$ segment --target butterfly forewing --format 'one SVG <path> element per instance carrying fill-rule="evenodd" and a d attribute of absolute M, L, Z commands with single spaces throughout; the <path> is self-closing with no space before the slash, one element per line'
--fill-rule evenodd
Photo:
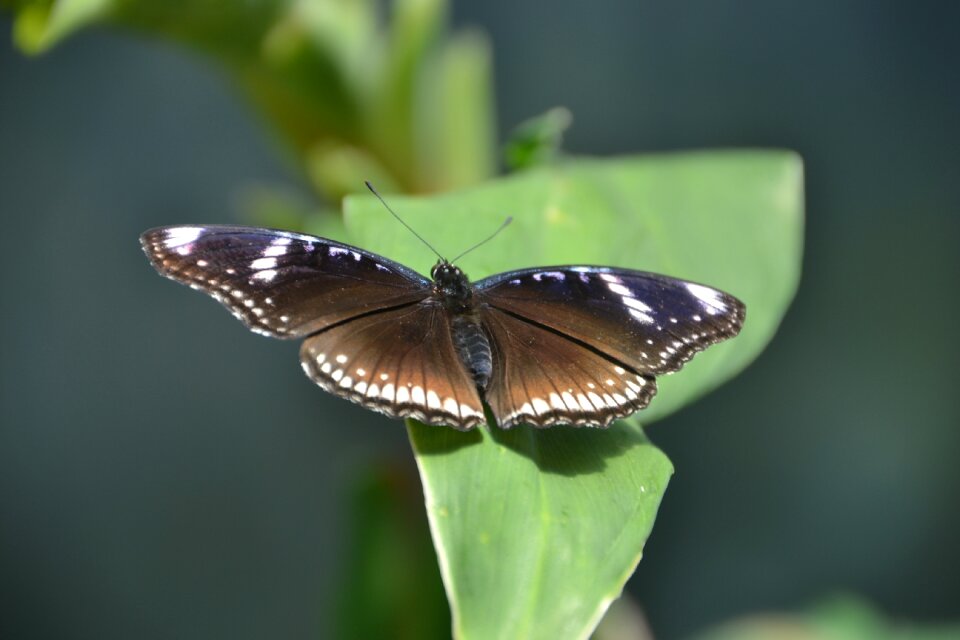
<path fill-rule="evenodd" d="M 546 328 L 493 308 L 483 311 L 484 322 L 490 335 L 494 354 L 494 372 L 485 396 L 501 427 L 507 428 L 520 423 L 541 427 L 563 424 L 600 427 L 606 426 L 615 419 L 626 416 L 646 406 L 657 390 L 653 377 L 639 373 L 583 345 Z"/>
<path fill-rule="evenodd" d="M 412 417 L 426 423 L 469 429 L 485 421 L 482 404 L 473 381 L 460 361 L 451 338 L 450 317 L 442 307 L 427 301 L 364 316 L 329 329 L 306 339 L 301 349 L 301 362 L 306 374 L 326 390 L 393 417 Z"/>
<path fill-rule="evenodd" d="M 289 232 L 247 227 L 215 226 L 174 226 L 149 230 L 140 237 L 143 248 L 154 266 L 161 274 L 207 293 L 217 299 L 252 330 L 275 337 L 290 338 L 307 335 L 365 313 L 421 300 L 429 294 L 430 281 L 408 268 L 357 248 L 316 237 Z"/>
<path fill-rule="evenodd" d="M 538 323 L 608 356 L 639 373 L 655 375 L 676 371 L 698 351 L 739 333 L 744 317 L 744 306 L 739 300 L 716 289 L 664 276 L 631 270 L 597 267 L 575 266 L 519 270 L 497 275 L 478 282 L 476 286 L 483 301 L 491 306 L 527 320 Z"/>

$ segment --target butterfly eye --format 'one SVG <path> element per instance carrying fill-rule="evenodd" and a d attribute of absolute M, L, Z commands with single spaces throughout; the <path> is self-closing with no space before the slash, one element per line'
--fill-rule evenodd
<path fill-rule="evenodd" d="M 438 283 L 452 282 L 462 275 L 460 269 L 446 262 L 439 262 L 431 269 L 431 277 Z"/>

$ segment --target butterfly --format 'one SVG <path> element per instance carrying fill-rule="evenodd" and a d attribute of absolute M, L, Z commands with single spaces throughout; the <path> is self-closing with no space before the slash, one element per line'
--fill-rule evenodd
<path fill-rule="evenodd" d="M 145 232 L 140 239 L 149 261 L 163 275 L 213 296 L 255 333 L 278 338 L 303 339 L 299 357 L 306 375 L 325 390 L 386 415 L 467 430 L 486 423 L 485 405 L 501 429 L 524 423 L 538 428 L 560 425 L 604 427 L 647 406 L 657 389 L 655 376 L 676 371 L 698 351 L 739 333 L 746 309 L 736 297 L 707 286 L 652 273 L 599 266 L 565 266 L 519 269 L 472 282 L 453 262 L 440 257 L 428 277 L 372 252 L 321 237 L 265 228 L 212 226 L 162 226 Z"/>

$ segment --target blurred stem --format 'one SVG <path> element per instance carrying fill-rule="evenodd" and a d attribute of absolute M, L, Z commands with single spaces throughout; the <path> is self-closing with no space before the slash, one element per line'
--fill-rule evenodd
<path fill-rule="evenodd" d="M 447 0 L 392 0 L 386 25 L 377 20 L 380 3 L 373 0 L 254 0 L 227 3 L 209 0 L 0 0 L 16 12 L 15 41 L 24 53 L 39 54 L 91 23 L 101 21 L 179 43 L 221 62 L 289 148 L 318 195 L 338 204 L 343 195 L 361 189 L 364 179 L 376 179 L 386 191 L 423 192 L 443 191 L 480 182 L 493 175 L 495 138 L 489 50 L 484 36 L 474 33 L 462 38 L 447 35 Z"/>

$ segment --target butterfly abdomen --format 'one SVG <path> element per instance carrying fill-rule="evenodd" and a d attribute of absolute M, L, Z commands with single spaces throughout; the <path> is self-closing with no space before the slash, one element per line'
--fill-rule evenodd
<path fill-rule="evenodd" d="M 482 390 L 488 386 L 492 372 L 492 357 L 490 343 L 478 319 L 473 314 L 465 313 L 452 316 L 451 327 L 454 341 L 459 357 L 469 372 L 478 388 Z"/>

